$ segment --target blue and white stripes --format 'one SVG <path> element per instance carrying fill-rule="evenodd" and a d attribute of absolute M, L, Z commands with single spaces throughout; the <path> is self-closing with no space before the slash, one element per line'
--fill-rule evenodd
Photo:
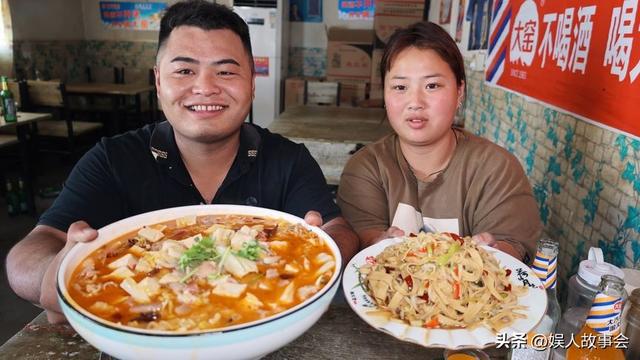
<path fill-rule="evenodd" d="M 495 84 L 501 76 L 503 72 L 509 44 L 507 37 L 511 26 L 512 11 L 512 7 L 509 0 L 497 0 L 494 5 L 492 12 L 488 50 L 487 66 L 485 76 L 487 82 Z"/>
<path fill-rule="evenodd" d="M 557 282 L 557 256 L 547 256 L 540 252 L 538 252 L 535 257 L 534 261 L 531 267 L 533 271 L 536 275 L 541 281 L 546 289 L 555 289 Z"/>
<path fill-rule="evenodd" d="M 598 293 L 595 298 L 587 318 L 586 322 L 589 327 L 598 332 L 604 334 L 616 335 L 620 332 L 621 322 L 622 299 L 619 297 L 614 297 L 606 295 L 602 293 Z"/>

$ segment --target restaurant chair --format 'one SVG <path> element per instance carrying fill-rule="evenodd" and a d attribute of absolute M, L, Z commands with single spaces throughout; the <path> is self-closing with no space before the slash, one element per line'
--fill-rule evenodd
<path fill-rule="evenodd" d="M 69 111 L 73 113 L 77 113 L 81 116 L 97 119 L 108 117 L 113 110 L 113 103 L 111 99 L 107 97 L 101 97 L 78 95 L 68 96 L 67 102 Z M 85 70 L 86 74 L 86 82 L 91 83 L 123 83 L 124 70 L 122 67 L 92 66 L 87 66 Z"/>
<path fill-rule="evenodd" d="M 0 132 L 0 149 L 1 149 L 12 146 L 18 144 L 18 140 L 16 135 L 6 134 L 1 134 Z"/>
<path fill-rule="evenodd" d="M 141 96 L 141 104 L 140 109 L 136 109 L 135 98 L 133 97 L 127 97 L 126 102 L 125 111 L 130 127 L 138 127 L 143 125 L 146 123 L 151 123 L 157 120 L 157 111 L 155 99 L 156 95 L 155 91 L 151 91 Z M 125 84 L 142 84 L 155 86 L 155 75 L 153 69 L 149 68 L 126 68 L 123 73 L 123 79 Z"/>
<path fill-rule="evenodd" d="M 147 84 L 151 85 L 155 84 L 155 78 L 154 74 L 153 69 L 147 68 L 130 68 L 126 69 L 123 69 L 123 79 L 124 83 L 129 84 Z"/>
<path fill-rule="evenodd" d="M 87 66 L 86 69 L 87 82 L 94 83 L 122 83 L 122 80 L 124 69 L 121 67 L 91 66 Z"/>
<path fill-rule="evenodd" d="M 17 135 L 11 134 L 0 134 L 0 174 L 5 174 L 9 172 L 10 168 L 15 167 L 19 164 L 20 155 L 19 142 Z M 1 181 L 0 185 L 4 187 L 4 181 Z M 0 177 L 0 180 L 5 180 L 1 177 Z"/>
<path fill-rule="evenodd" d="M 11 164 L 18 163 L 19 155 L 19 141 L 17 135 L 13 134 L 8 134 L 0 133 L 0 164 L 3 164 L 0 167 L 0 173 L 4 173 L 7 171 L 7 167 Z M 4 186 L 3 183 L 0 185 Z"/>
<path fill-rule="evenodd" d="M 38 150 L 73 155 L 77 155 L 82 145 L 79 140 L 91 137 L 96 141 L 102 134 L 103 124 L 99 123 L 72 119 L 67 106 L 67 99 L 64 82 L 55 81 L 47 81 L 27 80 L 28 107 L 29 111 L 43 111 L 52 112 L 56 115 L 54 119 L 41 121 L 37 123 L 36 137 Z M 90 141 L 87 145 L 94 145 Z"/>
<path fill-rule="evenodd" d="M 0 134 L 0 192 L 6 199 L 5 186 L 6 175 L 13 169 L 18 168 L 20 156 L 19 151 L 19 142 L 16 135 L 6 134 Z"/>

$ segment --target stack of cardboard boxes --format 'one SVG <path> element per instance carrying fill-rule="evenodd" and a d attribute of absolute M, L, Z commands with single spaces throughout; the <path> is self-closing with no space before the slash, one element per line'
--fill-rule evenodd
<path fill-rule="evenodd" d="M 376 0 L 375 6 L 374 25 L 375 38 L 374 49 L 372 55 L 372 65 L 371 70 L 369 99 L 383 99 L 381 72 L 380 74 L 380 64 L 385 46 L 392 34 L 398 29 L 428 18 L 429 4 L 429 0 Z"/>
<path fill-rule="evenodd" d="M 367 83 L 369 82 L 373 47 L 373 31 L 369 30 L 357 30 L 338 28 L 330 28 L 328 35 L 327 57 L 326 70 L 327 80 L 340 83 L 339 106 L 357 106 L 358 102 L 366 99 Z"/>
<path fill-rule="evenodd" d="M 375 0 L 374 30 L 361 30 L 338 28 L 329 28 L 328 39 L 326 69 L 326 79 L 297 77 L 287 79 L 285 85 L 285 108 L 294 105 L 311 104 L 344 106 L 351 107 L 356 106 L 366 99 L 382 99 L 382 83 L 380 75 L 380 63 L 384 47 L 392 33 L 397 29 L 427 18 L 429 0 Z"/>

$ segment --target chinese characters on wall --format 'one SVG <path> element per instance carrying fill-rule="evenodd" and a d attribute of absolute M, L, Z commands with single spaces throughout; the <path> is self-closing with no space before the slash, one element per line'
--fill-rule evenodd
<path fill-rule="evenodd" d="M 166 3 L 160 2 L 128 2 L 102 1 L 99 3 L 101 20 L 104 25 L 111 28 L 137 30 L 159 30 L 160 20 L 162 11 L 167 7 Z"/>
<path fill-rule="evenodd" d="M 532 0 L 510 0 L 496 3 L 492 10 L 493 16 L 490 33 L 486 77 L 487 82 L 537 99 L 587 120 L 615 128 L 636 136 L 640 136 L 640 123 L 636 119 L 633 110 L 640 101 L 640 21 L 638 17 L 638 0 L 613 0 L 609 1 L 583 0 L 546 1 L 543 5 Z"/>
<path fill-rule="evenodd" d="M 338 0 L 338 13 L 339 19 L 344 20 L 373 20 L 374 16 L 375 8 L 375 0 Z"/>

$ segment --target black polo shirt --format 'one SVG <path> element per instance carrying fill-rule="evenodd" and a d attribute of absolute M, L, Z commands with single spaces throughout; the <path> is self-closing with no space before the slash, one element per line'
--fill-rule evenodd
<path fill-rule="evenodd" d="M 40 218 L 39 224 L 48 225 L 66 232 L 70 224 L 79 220 L 87 221 L 94 229 L 127 217 L 154 210 L 178 206 L 203 204 L 204 200 L 194 185 L 179 154 L 172 128 L 168 122 L 146 126 L 119 136 L 104 139 L 82 157 L 73 169 L 56 201 Z M 213 200 L 213 204 L 235 204 L 259 206 L 279 210 L 302 217 L 311 209 L 321 213 L 325 222 L 339 215 L 339 208 L 335 205 L 321 170 L 304 145 L 294 143 L 265 129 L 249 124 L 243 124 L 238 153 L 227 175 Z"/>

